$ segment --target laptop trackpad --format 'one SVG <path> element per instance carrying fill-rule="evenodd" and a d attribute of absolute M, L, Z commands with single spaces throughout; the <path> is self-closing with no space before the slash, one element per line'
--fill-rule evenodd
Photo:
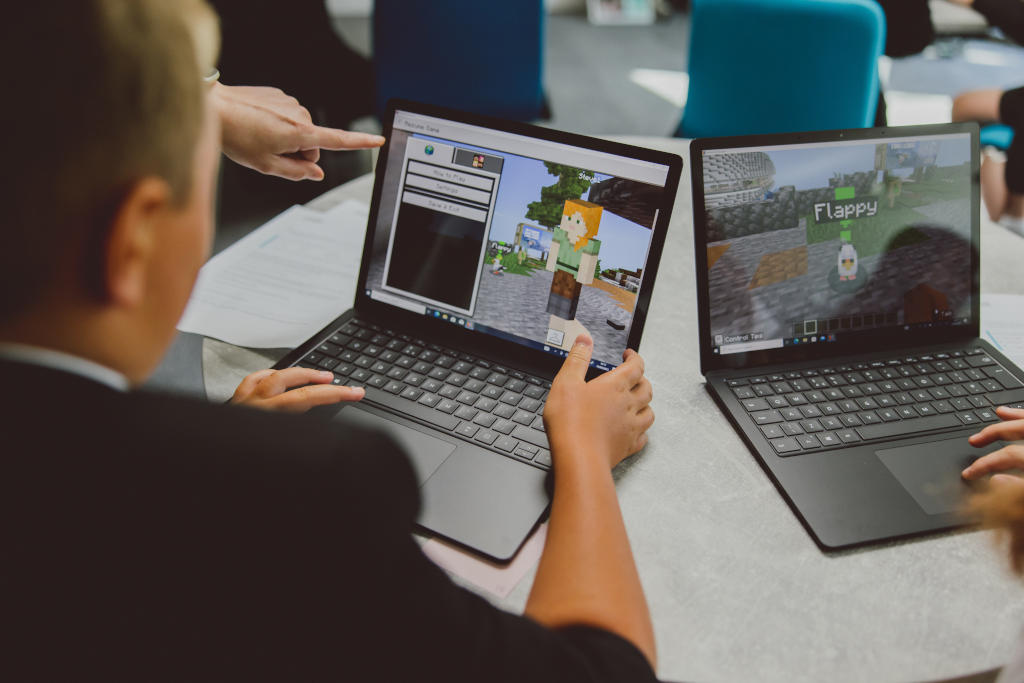
<path fill-rule="evenodd" d="M 340 422 L 378 431 L 388 434 L 404 451 L 411 461 L 417 476 L 418 483 L 421 487 L 446 459 L 456 450 L 457 446 L 401 424 L 386 419 L 361 409 L 357 406 L 348 406 L 337 415 L 334 419 Z"/>
<path fill-rule="evenodd" d="M 957 511 L 971 488 L 960 476 L 960 472 L 976 459 L 1005 445 L 1001 441 L 981 449 L 972 447 L 964 437 L 876 451 L 876 454 L 887 468 L 927 514 L 943 514 Z"/>

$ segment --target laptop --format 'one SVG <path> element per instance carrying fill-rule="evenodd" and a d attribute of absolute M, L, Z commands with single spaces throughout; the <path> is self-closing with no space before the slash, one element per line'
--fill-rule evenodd
<path fill-rule="evenodd" d="M 701 365 L 708 390 L 817 543 L 828 550 L 946 529 L 964 523 L 957 510 L 969 488 L 958 475 L 967 464 L 1004 444 L 975 450 L 965 438 L 994 421 L 996 405 L 1024 406 L 1024 373 L 979 335 L 979 129 L 971 123 L 694 140 L 691 153 Z"/>
<path fill-rule="evenodd" d="M 336 420 L 389 433 L 411 457 L 423 499 L 418 526 L 500 562 L 511 559 L 550 505 L 548 477 L 553 462 L 541 417 L 549 386 L 578 333 L 585 330 L 595 339 L 590 378 L 617 367 L 626 348 L 638 348 L 682 167 L 680 156 L 411 102 L 392 101 L 384 118 L 386 143 L 379 156 L 354 306 L 279 362 L 277 368 L 300 366 L 333 371 L 336 383 L 366 387 L 365 399 L 336 411 Z"/>

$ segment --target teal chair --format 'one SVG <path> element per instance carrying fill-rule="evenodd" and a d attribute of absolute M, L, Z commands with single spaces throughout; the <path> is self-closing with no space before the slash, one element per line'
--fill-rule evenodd
<path fill-rule="evenodd" d="M 980 133 L 980 142 L 981 146 L 992 146 L 1005 151 L 1010 147 L 1014 137 L 1014 129 L 1004 124 L 993 124 L 982 127 Z"/>
<path fill-rule="evenodd" d="M 485 2 L 478 0 L 432 0 L 428 2 L 412 2 L 408 0 L 375 0 L 372 26 L 377 112 L 383 114 L 388 99 L 396 97 L 451 107 L 477 113 L 527 121 L 551 117 L 542 84 L 545 12 L 543 0 L 506 0 L 502 2 Z"/>
<path fill-rule="evenodd" d="M 688 64 L 689 86 L 687 101 L 676 135 L 686 138 L 869 127 L 874 123 L 879 87 L 877 64 L 885 45 L 885 16 L 875 0 L 693 0 Z"/>

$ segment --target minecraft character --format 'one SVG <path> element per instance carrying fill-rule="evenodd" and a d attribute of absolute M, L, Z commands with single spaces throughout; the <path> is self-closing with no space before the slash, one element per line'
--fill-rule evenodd
<path fill-rule="evenodd" d="M 596 238 L 599 229 L 603 208 L 599 205 L 579 199 L 568 199 L 564 204 L 560 227 L 555 229 L 545 269 L 554 273 L 547 308 L 550 315 L 547 343 L 566 350 L 570 349 L 577 335 L 587 330 L 575 318 L 583 284 L 592 284 L 601 243 Z"/>
<path fill-rule="evenodd" d="M 837 259 L 837 264 L 840 281 L 855 280 L 858 268 L 858 258 L 857 253 L 852 244 L 844 242 L 840 248 Z"/>
<path fill-rule="evenodd" d="M 492 275 L 498 276 L 502 276 L 504 272 L 505 268 L 502 263 L 500 255 L 496 255 L 493 259 L 492 271 Z"/>

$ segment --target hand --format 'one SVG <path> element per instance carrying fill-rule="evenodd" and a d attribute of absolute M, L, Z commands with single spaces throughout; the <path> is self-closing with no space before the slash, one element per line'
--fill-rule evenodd
<path fill-rule="evenodd" d="M 1011 470 L 1024 471 L 1024 445 L 1010 445 L 988 454 L 978 459 L 962 472 L 962 477 L 970 481 L 991 474 L 990 483 L 993 487 L 1017 487 L 1024 493 L 1024 480 L 1019 476 L 1004 473 Z M 988 425 L 978 433 L 969 437 L 969 443 L 976 447 L 982 447 L 997 441 L 1015 441 L 1024 439 L 1024 410 L 999 407 L 996 412 L 1003 422 Z"/>
<path fill-rule="evenodd" d="M 224 154 L 237 163 L 263 173 L 297 181 L 305 179 L 322 180 L 325 172 L 316 164 L 320 157 L 320 150 L 347 150 L 380 147 L 385 139 L 380 136 L 315 126 L 309 112 L 294 98 L 275 88 L 242 86 L 226 86 L 216 83 L 211 93 L 222 125 L 222 147 Z"/>
<path fill-rule="evenodd" d="M 360 401 L 365 395 L 365 389 L 330 384 L 334 377 L 332 372 L 293 367 L 282 370 L 261 370 L 244 377 L 229 402 L 264 409 L 296 413 L 305 412 L 314 406 L 327 405 L 348 401 Z"/>
<path fill-rule="evenodd" d="M 610 468 L 644 447 L 648 441 L 647 431 L 654 421 L 654 414 L 651 408 L 652 385 L 644 375 L 644 361 L 635 351 L 628 349 L 624 352 L 622 365 L 589 382 L 585 379 L 593 349 L 593 341 L 588 335 L 580 334 L 553 383 L 546 402 L 543 416 L 556 468 L 561 458 L 601 456 Z"/>

